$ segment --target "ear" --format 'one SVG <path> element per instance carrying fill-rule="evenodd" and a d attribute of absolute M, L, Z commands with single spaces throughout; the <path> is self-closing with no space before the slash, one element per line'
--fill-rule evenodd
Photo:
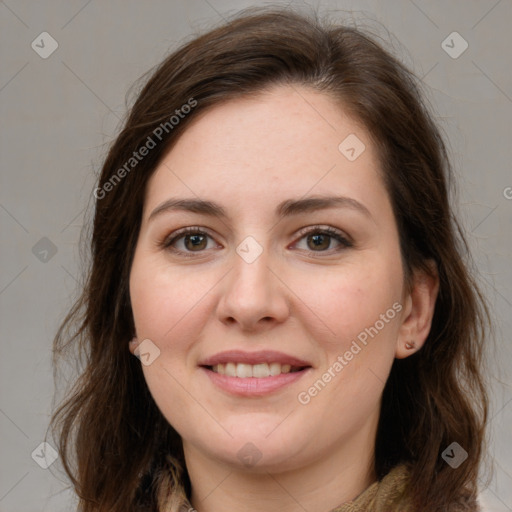
<path fill-rule="evenodd" d="M 417 352 L 423 345 L 430 331 L 432 321 L 437 297 L 439 289 L 439 278 L 436 264 L 433 260 L 429 260 L 428 264 L 431 270 L 430 274 L 423 270 L 414 271 L 411 289 L 405 296 L 403 301 L 404 307 L 401 324 L 397 341 L 395 357 L 399 359 L 405 358 Z"/>
<path fill-rule="evenodd" d="M 137 347 L 139 344 L 138 338 L 136 337 L 134 337 L 129 343 L 129 350 L 133 356 L 134 354 L 135 356 L 134 352 Z"/>

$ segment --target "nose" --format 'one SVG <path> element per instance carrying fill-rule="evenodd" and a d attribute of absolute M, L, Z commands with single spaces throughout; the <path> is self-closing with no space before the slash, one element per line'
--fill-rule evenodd
<path fill-rule="evenodd" d="M 217 313 L 220 320 L 227 325 L 237 324 L 242 331 L 253 331 L 264 330 L 283 322 L 289 316 L 289 290 L 282 279 L 277 268 L 273 269 L 266 250 L 264 250 L 255 261 L 248 262 L 236 252 L 233 256 L 234 262 L 231 272 L 226 276 L 222 290 L 222 296 L 218 304 Z"/>

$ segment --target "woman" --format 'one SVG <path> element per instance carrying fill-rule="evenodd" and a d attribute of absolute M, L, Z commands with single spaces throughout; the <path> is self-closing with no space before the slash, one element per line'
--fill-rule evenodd
<path fill-rule="evenodd" d="M 143 88 L 106 159 L 97 188 L 92 240 L 92 265 L 84 291 L 54 340 L 56 357 L 68 346 L 78 345 L 86 356 L 85 368 L 65 403 L 55 412 L 52 423 L 59 435 L 62 460 L 79 496 L 81 511 L 196 510 L 203 512 L 226 510 L 405 511 L 477 510 L 477 477 L 484 450 L 488 401 L 480 364 L 487 314 L 485 303 L 464 262 L 464 237 L 452 215 L 447 187 L 451 172 L 443 140 L 423 103 L 412 73 L 365 34 L 353 28 L 321 22 L 287 10 L 251 10 L 184 45 L 161 63 Z M 65 335 L 77 323 L 76 333 Z"/>

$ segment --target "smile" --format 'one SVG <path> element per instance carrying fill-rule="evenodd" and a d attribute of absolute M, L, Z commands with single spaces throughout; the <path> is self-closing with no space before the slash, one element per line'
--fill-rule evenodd
<path fill-rule="evenodd" d="M 216 388 L 231 395 L 242 397 L 257 397 L 270 394 L 286 388 L 313 370 L 312 364 L 306 360 L 274 350 L 262 350 L 255 352 L 234 349 L 218 353 L 199 361 L 198 366 Z"/>

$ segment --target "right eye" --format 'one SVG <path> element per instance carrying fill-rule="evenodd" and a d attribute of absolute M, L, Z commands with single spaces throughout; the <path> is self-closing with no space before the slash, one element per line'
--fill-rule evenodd
<path fill-rule="evenodd" d="M 193 227 L 187 227 L 173 233 L 163 242 L 163 247 L 177 253 L 190 257 L 192 253 L 199 253 L 208 248 L 208 238 L 213 239 L 210 235 L 201 228 Z M 180 245 L 181 242 L 181 248 L 175 246 Z"/>

